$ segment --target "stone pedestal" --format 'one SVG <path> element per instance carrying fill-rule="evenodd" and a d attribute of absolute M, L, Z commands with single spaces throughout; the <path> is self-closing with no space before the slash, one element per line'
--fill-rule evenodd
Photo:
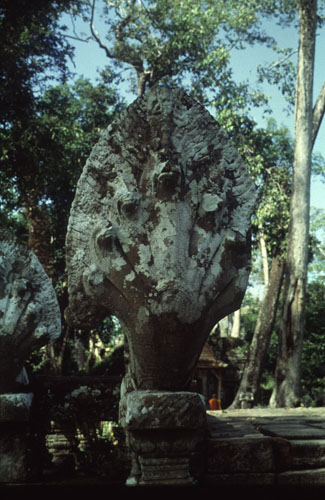
<path fill-rule="evenodd" d="M 0 483 L 16 483 L 25 482 L 30 477 L 29 459 L 30 445 L 29 424 L 30 410 L 33 397 L 31 393 L 15 393 L 11 394 L 0 394 Z"/>
<path fill-rule="evenodd" d="M 128 445 L 132 453 L 132 469 L 127 484 L 148 486 L 163 485 L 191 485 L 195 482 L 191 476 L 190 469 L 191 458 L 204 439 L 206 427 L 206 414 L 204 402 L 199 394 L 184 392 L 133 391 L 127 395 L 125 416 L 121 422 L 127 432 Z"/>

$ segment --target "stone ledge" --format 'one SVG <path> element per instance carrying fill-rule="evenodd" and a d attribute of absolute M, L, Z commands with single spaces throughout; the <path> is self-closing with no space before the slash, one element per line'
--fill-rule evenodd
<path fill-rule="evenodd" d="M 257 473 L 252 472 L 252 473 L 233 473 L 225 474 L 207 474 L 204 480 L 204 485 L 209 486 L 209 485 L 222 486 L 264 486 L 272 486 L 276 484 L 277 478 L 277 474 L 271 472 Z"/>
<path fill-rule="evenodd" d="M 292 450 L 293 464 L 293 469 L 320 468 L 325 466 L 325 440 L 319 440 L 315 439 L 313 440 L 296 440 L 290 441 L 290 445 Z"/>
<path fill-rule="evenodd" d="M 325 486 L 325 468 L 321 468 L 319 469 L 314 469 L 295 471 L 290 471 L 278 474 L 277 479 L 277 484 L 282 485 L 292 485 L 296 486 L 301 485 L 305 486 L 306 485 Z"/>

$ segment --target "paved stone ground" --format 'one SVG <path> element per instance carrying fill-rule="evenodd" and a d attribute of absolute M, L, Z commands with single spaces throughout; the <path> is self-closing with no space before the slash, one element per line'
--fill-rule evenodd
<path fill-rule="evenodd" d="M 208 421 L 210 437 L 206 480 L 208 484 L 265 485 L 310 485 L 325 486 L 325 408 L 269 409 L 256 408 L 247 410 L 208 411 Z"/>
<path fill-rule="evenodd" d="M 258 408 L 242 410 L 207 411 L 208 416 L 209 428 L 212 438 L 231 437 L 242 437 L 246 435 L 250 435 L 259 434 L 290 439 L 325 439 L 325 408 L 312 408 L 278 409 Z"/>

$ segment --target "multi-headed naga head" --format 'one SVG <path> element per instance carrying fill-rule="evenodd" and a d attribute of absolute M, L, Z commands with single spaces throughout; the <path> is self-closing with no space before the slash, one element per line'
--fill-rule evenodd
<path fill-rule="evenodd" d="M 213 117 L 199 104 L 179 89 L 158 85 L 128 107 L 107 129 L 93 149 L 80 178 L 71 211 L 67 239 L 67 260 L 70 304 L 66 315 L 73 324 L 93 326 L 109 314 L 117 315 L 124 327 L 128 338 L 130 353 L 130 369 L 137 388 L 171 390 L 181 390 L 187 386 L 203 345 L 211 329 L 219 320 L 239 307 L 246 289 L 250 268 L 250 220 L 255 204 L 255 188 L 238 153 Z"/>

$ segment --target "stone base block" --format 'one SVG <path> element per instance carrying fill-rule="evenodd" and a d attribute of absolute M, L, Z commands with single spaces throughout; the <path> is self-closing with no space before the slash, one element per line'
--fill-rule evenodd
<path fill-rule="evenodd" d="M 205 407 L 200 395 L 195 393 L 175 392 L 134 391 L 128 395 L 126 416 L 124 422 L 124 426 L 126 430 L 128 445 L 132 455 L 132 472 L 126 484 L 133 485 L 137 484 L 151 486 L 168 485 L 187 486 L 195 483 L 190 474 L 190 466 L 191 458 L 201 444 L 205 437 L 206 413 Z"/>
<path fill-rule="evenodd" d="M 189 457 L 184 457 L 176 458 L 172 457 L 158 458 L 154 458 L 140 457 L 139 460 L 142 474 L 138 485 L 154 486 L 152 485 L 174 485 L 183 486 L 192 485 L 194 482 L 189 473 Z"/>

